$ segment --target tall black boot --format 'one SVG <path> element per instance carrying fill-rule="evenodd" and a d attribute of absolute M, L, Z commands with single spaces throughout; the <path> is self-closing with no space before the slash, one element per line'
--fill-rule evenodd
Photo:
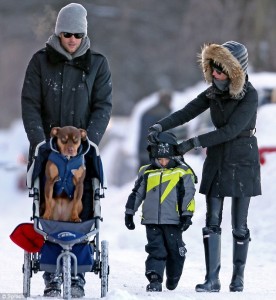
<path fill-rule="evenodd" d="M 205 280 L 203 284 L 197 284 L 195 288 L 196 292 L 219 292 L 221 287 L 219 277 L 220 266 L 221 250 L 221 237 L 220 232 L 218 233 L 214 232 L 208 228 L 203 228 L 203 239 L 205 254 L 206 269 L 206 273 Z"/>
<path fill-rule="evenodd" d="M 242 292 L 244 287 L 244 271 L 247 257 L 248 249 L 250 238 L 249 236 L 245 237 L 244 239 L 238 238 L 234 236 L 233 239 L 233 273 L 231 282 L 229 288 L 231 293 L 232 292 Z"/>

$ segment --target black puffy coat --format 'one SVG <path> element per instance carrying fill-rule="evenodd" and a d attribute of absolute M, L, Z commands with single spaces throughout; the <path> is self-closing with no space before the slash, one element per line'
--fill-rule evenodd
<path fill-rule="evenodd" d="M 221 93 L 213 87 L 207 89 L 185 107 L 168 117 L 158 122 L 164 131 L 189 121 L 210 107 L 211 118 L 214 125 L 217 129 L 211 132 L 198 136 L 200 143 L 203 147 L 207 147 L 207 156 L 204 164 L 200 192 L 204 194 L 208 194 L 213 182 L 212 193 L 216 196 L 230 196 L 234 197 L 249 196 L 255 196 L 261 194 L 260 177 L 260 167 L 257 140 L 255 136 L 249 137 L 239 137 L 241 133 L 255 128 L 256 120 L 256 114 L 258 102 L 257 92 L 249 82 L 245 96 L 241 100 L 231 99 L 227 93 Z"/>
<path fill-rule="evenodd" d="M 112 87 L 111 80 L 111 76 L 107 60 L 103 55 L 93 52 L 89 48 L 85 54 L 70 61 L 47 44 L 47 47 L 34 54 L 28 66 L 26 73 L 22 91 L 22 116 L 24 125 L 31 147 L 44 140 L 49 138 L 51 127 L 71 125 L 80 128 L 86 129 L 90 140 L 98 145 L 105 131 L 110 119 L 112 107 L 111 98 Z"/>

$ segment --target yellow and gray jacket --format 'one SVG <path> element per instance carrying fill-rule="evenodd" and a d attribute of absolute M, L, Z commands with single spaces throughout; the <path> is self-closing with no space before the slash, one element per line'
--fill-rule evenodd
<path fill-rule="evenodd" d="M 195 194 L 194 175 L 191 169 L 183 165 L 180 165 L 174 168 L 168 169 L 158 169 L 154 168 L 150 165 L 145 165 L 140 170 L 132 192 L 129 196 L 127 201 L 125 213 L 134 215 L 143 201 L 141 224 L 179 224 L 179 219 L 180 215 L 193 215 L 195 207 L 194 194 Z"/>

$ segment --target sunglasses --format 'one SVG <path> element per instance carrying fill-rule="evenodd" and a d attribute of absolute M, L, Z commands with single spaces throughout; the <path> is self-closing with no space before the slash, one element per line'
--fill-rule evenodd
<path fill-rule="evenodd" d="M 220 75 L 223 73 L 221 70 L 213 66 L 212 67 L 212 71 L 216 71 L 217 74 Z"/>
<path fill-rule="evenodd" d="M 65 39 L 66 38 L 71 38 L 73 35 L 76 39 L 80 39 L 84 37 L 84 33 L 74 33 L 64 32 L 62 33 Z"/>

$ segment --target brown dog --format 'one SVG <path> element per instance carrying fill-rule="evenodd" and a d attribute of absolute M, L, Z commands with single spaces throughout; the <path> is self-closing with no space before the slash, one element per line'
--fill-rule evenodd
<path fill-rule="evenodd" d="M 54 190 L 54 185 L 58 182 L 64 182 L 64 179 L 60 177 L 59 168 L 54 161 L 53 156 L 51 161 L 51 153 L 47 162 L 45 172 L 46 177 L 45 190 L 45 211 L 42 217 L 46 219 L 65 221 L 81 222 L 79 215 L 82 210 L 83 183 L 85 176 L 85 166 L 82 162 L 78 168 L 70 170 L 69 176 L 71 176 L 72 185 L 73 192 L 71 198 L 64 190 L 64 186 L 60 189 L 64 191 L 53 198 Z M 65 161 L 72 159 L 77 156 L 80 145 L 82 140 L 86 140 L 87 132 L 83 129 L 78 129 L 72 126 L 67 126 L 63 127 L 54 127 L 51 131 L 51 137 L 57 137 L 57 149 L 63 158 L 61 160 Z M 55 155 L 59 155 L 58 153 L 52 154 Z M 65 182 L 67 182 L 66 178 Z"/>

